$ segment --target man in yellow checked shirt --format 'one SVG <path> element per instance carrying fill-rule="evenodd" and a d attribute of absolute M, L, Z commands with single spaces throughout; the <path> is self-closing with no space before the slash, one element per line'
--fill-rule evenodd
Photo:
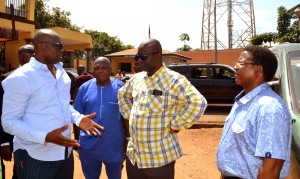
<path fill-rule="evenodd" d="M 207 101 L 185 77 L 165 67 L 162 61 L 162 48 L 160 42 L 155 39 L 148 39 L 140 44 L 137 54 L 133 58 L 143 72 L 137 73 L 120 89 L 118 94 L 120 111 L 125 119 L 126 139 L 128 143 L 127 147 L 126 168 L 128 179 L 144 178 L 151 179 L 174 179 L 174 172 L 175 160 L 183 155 L 176 133 L 180 130 L 191 127 L 194 122 L 198 120 L 203 113 L 207 106 Z"/>

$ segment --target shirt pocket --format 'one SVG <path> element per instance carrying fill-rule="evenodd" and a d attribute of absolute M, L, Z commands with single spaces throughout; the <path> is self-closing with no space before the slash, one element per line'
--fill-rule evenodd
<path fill-rule="evenodd" d="M 246 125 L 241 124 L 234 122 L 231 127 L 233 131 L 233 132 L 238 134 L 243 132 L 244 130 L 245 132 L 246 126 Z"/>
<path fill-rule="evenodd" d="M 148 103 L 150 111 L 157 113 L 159 113 L 167 110 L 173 107 L 175 103 L 175 102 L 171 95 L 168 91 L 164 92 L 163 91 L 161 95 L 153 95 L 153 90 L 150 90 L 148 96 Z"/>

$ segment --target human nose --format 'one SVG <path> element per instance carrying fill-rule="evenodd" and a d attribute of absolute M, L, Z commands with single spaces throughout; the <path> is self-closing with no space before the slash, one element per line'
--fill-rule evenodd
<path fill-rule="evenodd" d="M 234 65 L 234 68 L 238 68 L 241 67 L 240 63 L 236 62 Z"/>

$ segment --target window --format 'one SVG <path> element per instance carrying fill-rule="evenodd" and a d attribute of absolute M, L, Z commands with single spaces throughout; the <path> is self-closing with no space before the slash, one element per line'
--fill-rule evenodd
<path fill-rule="evenodd" d="M 121 63 L 119 64 L 119 68 L 122 72 L 123 71 L 127 72 L 132 73 L 131 68 L 132 67 L 131 63 Z"/>
<path fill-rule="evenodd" d="M 201 79 L 207 79 L 206 68 L 204 67 L 193 67 L 191 70 L 191 76 L 192 78 Z"/>
<path fill-rule="evenodd" d="M 14 8 L 14 15 L 16 16 L 25 17 L 26 19 L 27 13 L 26 15 L 27 9 L 27 5 L 26 0 L 6 0 L 6 9 L 5 13 L 10 14 L 11 14 L 10 5 L 12 4 Z"/>
<path fill-rule="evenodd" d="M 217 67 L 216 69 L 215 67 L 215 71 L 214 75 L 215 79 L 230 79 L 231 73 L 228 69 L 220 67 Z"/>

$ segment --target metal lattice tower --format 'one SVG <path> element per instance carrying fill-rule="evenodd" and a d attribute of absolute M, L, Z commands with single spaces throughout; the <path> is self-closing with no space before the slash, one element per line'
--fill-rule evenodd
<path fill-rule="evenodd" d="M 202 24 L 201 47 L 202 50 L 214 50 L 215 46 L 219 49 L 225 49 L 240 48 L 244 47 L 248 45 L 252 37 L 256 34 L 255 29 L 255 20 L 253 4 L 253 0 L 204 0 L 203 11 Z M 227 46 L 224 44 L 228 43 Z"/>

